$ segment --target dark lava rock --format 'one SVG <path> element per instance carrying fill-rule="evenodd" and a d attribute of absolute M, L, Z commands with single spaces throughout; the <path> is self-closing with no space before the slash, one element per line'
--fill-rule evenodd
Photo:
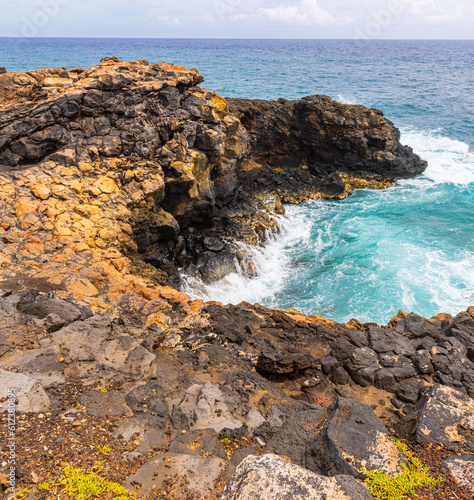
<path fill-rule="evenodd" d="M 324 408 L 320 407 L 319 408 L 298 413 L 294 416 L 288 418 L 279 430 L 275 434 L 274 436 L 267 444 L 266 450 L 290 458 L 292 462 L 302 466 L 303 456 L 307 446 L 316 436 L 319 431 L 322 420 L 326 417 L 327 412 Z"/>
<path fill-rule="evenodd" d="M 17 310 L 25 314 L 42 319 L 50 315 L 54 315 L 49 323 L 56 326 L 62 322 L 61 327 L 74 321 L 92 316 L 92 312 L 88 315 L 84 315 L 82 311 L 77 307 L 69 302 L 50 295 L 40 294 L 38 290 L 34 289 L 29 289 L 21 293 L 17 306 Z"/>
<path fill-rule="evenodd" d="M 335 369 L 339 367 L 339 363 L 337 359 L 335 357 L 331 356 L 326 356 L 322 358 L 321 357 L 320 363 L 325 374 L 328 374 L 335 370 Z"/>
<path fill-rule="evenodd" d="M 346 367 L 350 373 L 354 374 L 360 370 L 370 368 L 379 369 L 378 361 L 378 357 L 375 351 L 367 347 L 363 347 L 361 348 L 354 348 L 349 358 L 346 362 Z"/>
<path fill-rule="evenodd" d="M 319 187 L 321 191 L 325 194 L 332 196 L 338 195 L 344 193 L 345 189 L 345 184 L 337 174 L 333 174 L 328 177 L 321 183 Z"/>
<path fill-rule="evenodd" d="M 125 400 L 136 416 L 152 427 L 163 429 L 170 420 L 168 403 L 164 397 L 164 390 L 157 382 L 152 380 L 134 389 L 126 395 Z"/>
<path fill-rule="evenodd" d="M 225 252 L 218 253 L 207 251 L 200 254 L 199 255 L 197 260 L 198 272 L 202 280 L 206 282 L 212 282 L 222 278 L 227 275 L 235 271 L 235 257 L 231 253 Z"/>
<path fill-rule="evenodd" d="M 401 464 L 406 462 L 405 456 L 399 451 L 391 440 L 388 431 L 369 406 L 352 399 L 339 398 L 337 402 L 329 408 L 327 421 L 320 433 L 308 447 L 304 459 L 304 466 L 317 473 L 332 476 L 339 474 L 347 474 L 357 477 L 361 475 L 360 468 L 364 467 L 368 470 L 382 470 L 389 475 L 393 475 L 402 471 Z"/>
<path fill-rule="evenodd" d="M 286 348 L 288 349 L 278 351 L 274 350 L 264 350 L 260 355 L 257 362 L 257 368 L 265 372 L 282 375 L 283 374 L 290 374 L 309 367 L 312 365 L 313 359 L 311 355 L 306 351 L 294 348 Z"/>
<path fill-rule="evenodd" d="M 417 351 L 413 357 L 413 361 L 417 370 L 422 374 L 433 374 L 434 370 L 433 366 L 431 362 L 431 357 L 429 351 L 423 350 L 419 350 L 421 351 Z"/>
<path fill-rule="evenodd" d="M 383 112 L 357 106 L 350 106 L 338 103 L 325 96 L 309 96 L 295 102 L 282 99 L 271 101 L 240 99 L 227 99 L 231 112 L 240 119 L 249 134 L 252 155 L 258 160 L 273 165 L 295 165 L 303 162 L 309 165 L 312 173 L 322 177 L 338 172 L 347 172 L 352 173 L 360 171 L 381 175 L 387 178 L 396 177 L 412 177 L 424 171 L 427 163 L 414 154 L 411 148 L 403 146 L 399 143 L 399 133 L 390 121 L 383 117 Z M 389 161 L 386 154 L 381 154 L 381 150 L 396 155 Z M 337 177 L 327 188 L 337 188 Z M 376 127 L 377 133 L 375 137 L 372 127 Z M 332 131 L 337 128 L 338 132 L 336 137 Z"/>
<path fill-rule="evenodd" d="M 370 326 L 367 331 L 370 342 L 370 347 L 379 354 L 386 353 L 392 353 L 396 355 L 401 354 L 407 356 L 414 354 L 415 349 L 412 341 L 406 337 L 393 330 L 385 330 Z"/>
<path fill-rule="evenodd" d="M 342 367 L 338 367 L 332 374 L 331 376 L 331 380 L 334 384 L 339 385 L 345 385 L 350 383 L 350 377 L 346 370 Z"/>
<path fill-rule="evenodd" d="M 396 331 L 400 333 L 409 333 L 415 337 L 422 337 L 429 336 L 434 338 L 438 337 L 442 334 L 440 330 L 437 326 L 425 319 L 413 313 L 411 313 L 404 318 L 400 322 L 395 328 Z"/>
<path fill-rule="evenodd" d="M 374 383 L 375 387 L 385 390 L 390 391 L 394 391 L 396 382 L 395 378 L 390 368 L 384 368 L 376 373 Z"/>
<path fill-rule="evenodd" d="M 402 401 L 409 403 L 415 404 L 418 400 L 419 396 L 419 389 L 418 384 L 414 381 L 403 381 L 399 386 L 396 393 L 397 397 Z"/>

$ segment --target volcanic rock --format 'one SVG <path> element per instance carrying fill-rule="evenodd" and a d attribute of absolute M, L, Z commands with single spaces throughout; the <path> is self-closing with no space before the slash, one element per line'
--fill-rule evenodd
<path fill-rule="evenodd" d="M 372 498 L 365 487 L 349 476 L 339 475 L 335 477 L 329 478 L 315 474 L 301 467 L 287 462 L 275 455 L 269 454 L 261 457 L 249 456 L 237 467 L 236 471 L 222 493 L 220 500 L 249 500 L 257 498 L 277 498 L 283 500 L 304 500 L 310 498 L 316 500 L 368 500 Z"/>

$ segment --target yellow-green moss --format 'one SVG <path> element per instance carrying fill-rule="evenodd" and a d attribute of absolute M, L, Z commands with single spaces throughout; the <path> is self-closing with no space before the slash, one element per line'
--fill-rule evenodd
<path fill-rule="evenodd" d="M 402 463 L 403 472 L 393 477 L 386 476 L 383 471 L 366 471 L 364 467 L 360 470 L 365 476 L 365 481 L 369 486 L 369 490 L 375 500 L 401 500 L 406 494 L 415 493 L 415 488 L 422 486 L 434 486 L 443 479 L 439 477 L 435 479 L 429 474 L 429 468 L 410 452 L 405 444 L 399 441 L 395 441 L 397 448 L 405 454 L 408 460 L 408 465 Z"/>
<path fill-rule="evenodd" d="M 30 491 L 28 488 L 23 488 L 25 489 L 21 489 L 15 494 L 14 499 L 17 500 L 25 500 L 28 495 Z"/>
<path fill-rule="evenodd" d="M 49 491 L 55 494 L 61 493 L 70 498 L 76 500 L 87 500 L 91 498 L 100 498 L 103 494 L 112 493 L 113 500 L 129 500 L 136 499 L 137 495 L 131 492 L 121 485 L 107 480 L 97 474 L 103 471 L 104 465 L 100 462 L 96 462 L 89 472 L 82 469 L 66 466 L 58 480 L 49 481 L 38 486 L 38 491 Z"/>

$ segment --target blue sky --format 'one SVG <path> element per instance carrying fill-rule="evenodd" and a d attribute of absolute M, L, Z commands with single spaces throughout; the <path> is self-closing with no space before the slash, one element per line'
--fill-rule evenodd
<path fill-rule="evenodd" d="M 193 0 L 0 0 L 2 15 L 0 21 L 0 36 L 62 36 L 85 37 L 230 38 L 435 38 L 453 39 L 462 38 L 472 39 L 474 28 L 474 2 L 468 0 Z"/>

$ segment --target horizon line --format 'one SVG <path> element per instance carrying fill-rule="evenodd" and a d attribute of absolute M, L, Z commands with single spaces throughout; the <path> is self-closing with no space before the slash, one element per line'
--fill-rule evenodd
<path fill-rule="evenodd" d="M 35 37 L 13 36 L 0 36 L 0 40 L 5 39 L 16 39 L 20 40 L 25 39 L 29 40 L 44 39 L 83 39 L 106 40 L 149 40 L 260 40 L 283 41 L 292 41 L 290 40 L 300 41 L 359 41 L 355 37 L 346 38 L 267 38 L 257 37 L 259 38 L 247 37 L 242 38 L 238 37 L 223 38 L 221 37 L 136 37 L 129 36 L 121 37 L 109 36 L 111 37 L 88 36 L 84 37 L 76 36 L 53 36 Z M 465 41 L 474 41 L 474 39 L 464 38 L 373 38 L 369 39 L 364 39 L 365 42 L 378 41 Z"/>

